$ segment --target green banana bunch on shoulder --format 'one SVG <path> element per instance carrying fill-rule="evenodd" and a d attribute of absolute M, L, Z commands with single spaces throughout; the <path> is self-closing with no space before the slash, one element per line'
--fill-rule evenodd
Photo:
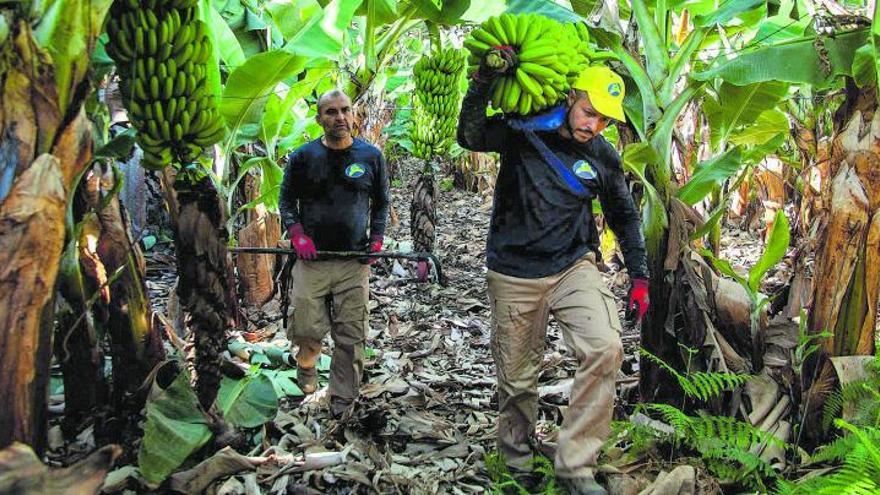
<path fill-rule="evenodd" d="M 492 56 L 491 49 L 500 46 L 508 46 L 514 50 L 518 62 L 514 70 L 509 70 L 502 76 L 495 78 L 490 89 L 492 107 L 507 113 L 525 115 L 536 113 L 555 105 L 562 100 L 579 73 L 590 64 L 592 52 L 589 45 L 590 39 L 586 24 L 582 22 L 564 24 L 538 14 L 505 14 L 491 17 L 470 33 L 464 44 L 471 53 L 468 59 L 470 73 L 475 72 L 483 58 Z M 493 63 L 487 58 L 487 64 Z"/>

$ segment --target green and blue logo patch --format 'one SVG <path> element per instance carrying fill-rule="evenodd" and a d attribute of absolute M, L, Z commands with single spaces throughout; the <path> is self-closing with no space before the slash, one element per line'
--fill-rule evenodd
<path fill-rule="evenodd" d="M 597 175 L 595 170 L 590 163 L 584 160 L 577 160 L 572 167 L 572 170 L 577 177 L 587 180 L 596 178 Z"/>
<path fill-rule="evenodd" d="M 615 82 L 608 85 L 607 90 L 609 94 L 613 97 L 618 97 L 621 93 L 621 88 L 620 84 Z"/>
<path fill-rule="evenodd" d="M 353 163 L 346 167 L 345 171 L 345 175 L 350 178 L 358 178 L 364 175 L 366 171 L 365 165 L 358 163 Z"/>

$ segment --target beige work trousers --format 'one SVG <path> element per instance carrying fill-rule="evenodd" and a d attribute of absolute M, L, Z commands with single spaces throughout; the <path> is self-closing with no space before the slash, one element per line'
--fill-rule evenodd
<path fill-rule="evenodd" d="M 368 304 L 370 267 L 355 260 L 340 260 L 312 261 L 298 260 L 292 269 L 294 315 L 288 331 L 288 338 L 299 347 L 296 357 L 298 367 L 309 368 L 316 366 L 322 347 L 322 341 L 329 330 L 334 345 L 331 361 L 329 391 L 331 399 L 349 403 L 357 398 L 363 370 L 364 346 L 368 325 Z"/>
<path fill-rule="evenodd" d="M 574 378 L 570 401 L 559 435 L 555 464 L 556 475 L 563 478 L 573 478 L 593 475 L 601 445 L 609 434 L 615 395 L 615 380 L 622 361 L 621 326 L 612 293 L 605 285 L 595 264 L 595 256 L 590 253 L 562 272 L 555 275 L 536 279 L 526 279 L 508 276 L 489 270 L 487 278 L 492 314 L 491 348 L 497 368 L 499 415 L 497 446 L 511 470 L 530 471 L 532 455 L 530 440 L 535 430 L 537 411 L 537 384 L 544 351 L 549 314 L 553 314 L 560 326 L 567 346 L 572 350 L 579 363 Z"/>

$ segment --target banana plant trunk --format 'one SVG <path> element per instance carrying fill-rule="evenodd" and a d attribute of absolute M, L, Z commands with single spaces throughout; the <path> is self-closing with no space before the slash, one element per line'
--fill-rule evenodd
<path fill-rule="evenodd" d="M 871 355 L 875 354 L 875 330 L 880 290 L 880 117 L 876 88 L 858 88 L 850 82 L 847 88 L 847 99 L 835 116 L 836 135 L 833 140 L 830 163 L 830 182 L 823 192 L 822 204 L 825 216 L 822 220 L 814 271 L 814 282 L 809 327 L 814 333 L 828 331 L 833 335 L 825 341 L 824 356 Z M 823 405 L 822 393 L 830 389 L 828 382 L 834 380 L 830 362 L 824 361 L 813 388 L 811 403 L 814 413 Z M 820 416 L 809 412 L 806 417 Z"/>
<path fill-rule="evenodd" d="M 75 179 L 91 160 L 92 148 L 91 127 L 83 108 L 89 85 L 73 81 L 76 91 L 72 92 L 65 110 L 61 110 L 53 65 L 47 53 L 37 46 L 29 22 L 12 18 L 9 35 L 0 48 L 0 58 L 3 62 L 0 72 L 0 267 L 0 381 L 0 388 L 4 395 L 4 405 L 0 410 L 0 449 L 16 441 L 29 444 L 42 453 L 45 443 L 47 384 L 52 345 L 53 301 L 65 234 L 64 219 L 65 205 Z"/>
<path fill-rule="evenodd" d="M 437 222 L 436 211 L 436 200 L 438 196 L 438 186 L 434 175 L 430 170 L 430 166 L 418 177 L 414 190 L 410 211 L 411 215 L 410 224 L 414 251 L 432 252 L 436 235 L 435 231 Z"/>
<path fill-rule="evenodd" d="M 106 305 L 106 327 L 110 337 L 113 365 L 113 402 L 116 414 L 125 417 L 132 417 L 141 409 L 145 396 L 136 393 L 153 368 L 166 358 L 161 336 L 153 316 L 145 282 L 146 264 L 139 246 L 131 237 L 129 221 L 117 196 L 111 196 L 104 206 L 98 207 L 101 200 L 115 188 L 119 179 L 110 168 L 96 170 L 86 183 L 86 189 L 90 204 L 96 209 L 100 228 L 96 252 L 109 277 L 110 295 Z"/>
<path fill-rule="evenodd" d="M 221 377 L 220 373 L 221 355 L 225 347 L 226 332 L 233 322 L 231 308 L 235 307 L 229 257 L 227 246 L 226 216 L 218 193 L 207 174 L 197 178 L 192 177 L 192 173 L 182 172 L 177 175 L 175 186 L 180 209 L 176 225 L 175 238 L 179 279 L 177 293 L 181 303 L 187 314 L 186 323 L 190 331 L 187 355 L 197 395 L 202 406 L 208 411 L 217 396 Z"/>

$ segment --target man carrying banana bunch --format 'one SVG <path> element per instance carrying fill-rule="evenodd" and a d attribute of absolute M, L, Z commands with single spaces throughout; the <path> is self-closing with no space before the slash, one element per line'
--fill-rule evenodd
<path fill-rule="evenodd" d="M 549 314 L 553 315 L 579 364 L 574 377 L 570 402 L 559 434 L 555 462 L 556 478 L 573 494 L 607 494 L 594 477 L 600 447 L 610 431 L 615 392 L 615 379 L 622 361 L 621 327 L 612 293 L 605 285 L 597 268 L 599 238 L 592 211 L 592 199 L 599 197 L 606 220 L 619 240 L 631 281 L 628 308 L 639 321 L 648 309 L 648 270 L 638 212 L 626 185 L 619 154 L 600 134 L 612 120 L 623 121 L 624 86 L 621 77 L 603 66 L 590 66 L 579 74 L 562 106 L 539 116 L 518 119 L 486 115 L 492 79 L 515 70 L 517 63 L 515 50 L 498 45 L 485 54 L 464 98 L 458 126 L 458 141 L 462 147 L 475 151 L 499 152 L 501 159 L 487 244 L 487 280 L 492 313 L 492 352 L 497 368 L 499 413 L 497 445 L 509 468 L 524 482 L 529 482 L 532 459 L 531 439 L 534 433 L 537 411 L 537 384 L 542 360 Z"/>
<path fill-rule="evenodd" d="M 349 97 L 340 90 L 331 90 L 320 96 L 317 102 L 317 122 L 323 127 L 324 136 L 303 145 L 292 153 L 281 184 L 279 210 L 298 259 L 293 269 L 293 303 L 295 310 L 289 334 L 291 341 L 299 347 L 296 355 L 298 385 L 308 395 L 317 389 L 316 365 L 322 348 L 322 339 L 329 331 L 334 342 L 331 364 L 329 389 L 331 414 L 338 417 L 349 411 L 358 395 L 363 370 L 364 346 L 368 324 L 369 262 L 353 259 L 317 260 L 317 248 L 326 251 L 381 251 L 389 206 L 389 187 L 384 157 L 378 149 L 361 139 L 352 137 L 354 121 L 353 109 Z"/>

